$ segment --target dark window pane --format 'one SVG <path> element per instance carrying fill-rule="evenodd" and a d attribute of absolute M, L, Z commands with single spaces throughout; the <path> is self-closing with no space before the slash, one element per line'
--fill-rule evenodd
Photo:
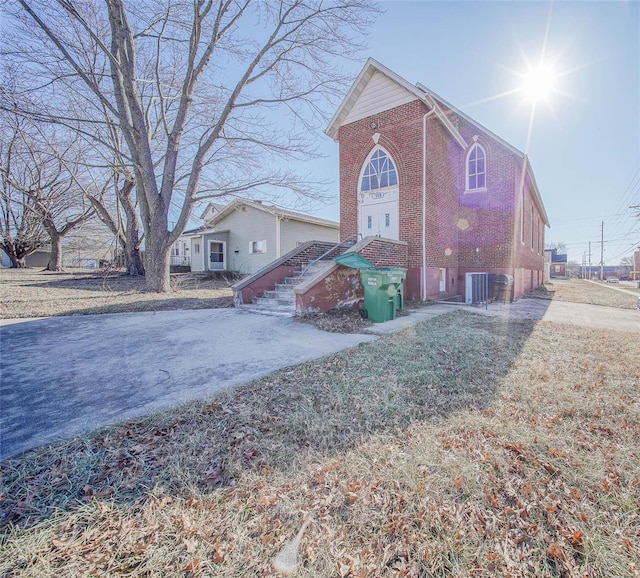
<path fill-rule="evenodd" d="M 388 173 L 385 172 L 381 174 L 380 181 L 380 186 L 383 187 L 387 187 L 388 185 Z"/>
<path fill-rule="evenodd" d="M 475 175 L 470 175 L 469 180 L 469 190 L 473 190 L 473 189 L 477 188 L 476 182 L 477 183 Z"/>
<path fill-rule="evenodd" d="M 477 180 L 478 188 L 481 188 L 485 187 L 485 176 L 484 174 L 480 174 L 477 176 Z"/>

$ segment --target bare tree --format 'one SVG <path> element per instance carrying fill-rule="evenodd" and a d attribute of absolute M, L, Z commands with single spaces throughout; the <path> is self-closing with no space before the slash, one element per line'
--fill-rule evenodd
<path fill-rule="evenodd" d="M 0 168 L 3 181 L 11 190 L 16 191 L 25 199 L 21 210 L 38 219 L 47 235 L 51 246 L 49 261 L 46 269 L 52 271 L 62 271 L 62 240 L 71 231 L 94 216 L 95 212 L 84 196 L 82 188 L 77 186 L 78 181 L 79 151 L 74 150 L 73 143 L 52 139 L 40 131 L 35 131 L 41 139 L 37 139 L 24 125 L 15 125 L 11 163 Z"/>
<path fill-rule="evenodd" d="M 1 242 L 0 246 L 9 257 L 14 268 L 26 267 L 25 258 L 45 245 L 47 241 L 47 236 L 41 220 L 35 210 L 33 200 L 27 195 L 12 185 L 7 175 L 21 171 L 19 152 L 15 150 L 19 146 L 20 120 L 17 126 L 11 126 L 2 122 L 0 134 L 0 181 L 1 185 L 0 196 L 0 228 Z M 13 158 L 17 155 L 18 159 Z"/>
<path fill-rule="evenodd" d="M 312 129 L 325 120 L 321 105 L 337 101 L 348 81 L 337 66 L 339 59 L 357 54 L 362 37 L 376 11 L 370 0 L 174 0 L 141 0 L 128 4 L 123 0 L 105 0 L 104 5 L 70 0 L 17 0 L 21 9 L 13 11 L 15 30 L 32 30 L 27 47 L 13 37 L 10 43 L 31 73 L 43 78 L 41 84 L 30 88 L 47 94 L 45 111 L 25 111 L 48 120 L 75 125 L 88 139 L 96 133 L 85 121 L 106 123 L 105 114 L 117 124 L 126 144 L 128 163 L 133 169 L 137 200 L 144 228 L 147 287 L 155 291 L 169 291 L 169 250 L 187 225 L 194 206 L 199 199 L 250 191 L 286 189 L 300 195 L 319 195 L 321 188 L 288 170 L 276 169 L 288 159 L 301 159 L 315 152 Z M 64 83 L 73 102 L 63 110 L 56 104 L 52 87 Z M 34 22 L 43 35 L 33 33 Z"/>

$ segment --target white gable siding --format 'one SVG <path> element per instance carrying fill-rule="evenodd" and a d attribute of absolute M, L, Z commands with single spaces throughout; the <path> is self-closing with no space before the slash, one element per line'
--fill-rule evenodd
<path fill-rule="evenodd" d="M 327 241 L 337 243 L 339 242 L 339 229 L 331 228 L 299 221 L 285 219 L 281 221 L 281 256 L 296 247 L 301 243 L 312 240 Z"/>
<path fill-rule="evenodd" d="M 404 88 L 380 72 L 376 71 L 373 75 L 360 95 L 342 124 L 347 124 L 396 107 L 417 100 L 416 96 L 412 94 Z"/>

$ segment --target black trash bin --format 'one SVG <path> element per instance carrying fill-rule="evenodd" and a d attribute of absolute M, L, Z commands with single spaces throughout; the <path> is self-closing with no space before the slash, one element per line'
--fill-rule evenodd
<path fill-rule="evenodd" d="M 514 280 L 512 275 L 507 274 L 496 274 L 493 279 L 493 297 L 495 301 L 501 301 L 505 303 L 512 300 L 512 292 Z"/>

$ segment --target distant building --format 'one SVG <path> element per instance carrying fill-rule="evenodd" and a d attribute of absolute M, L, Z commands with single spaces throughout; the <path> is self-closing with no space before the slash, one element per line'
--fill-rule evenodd
<path fill-rule="evenodd" d="M 549 266 L 549 278 L 567 278 L 567 254 L 559 254 L 555 248 L 553 249 L 545 249 L 545 261 Z"/>

